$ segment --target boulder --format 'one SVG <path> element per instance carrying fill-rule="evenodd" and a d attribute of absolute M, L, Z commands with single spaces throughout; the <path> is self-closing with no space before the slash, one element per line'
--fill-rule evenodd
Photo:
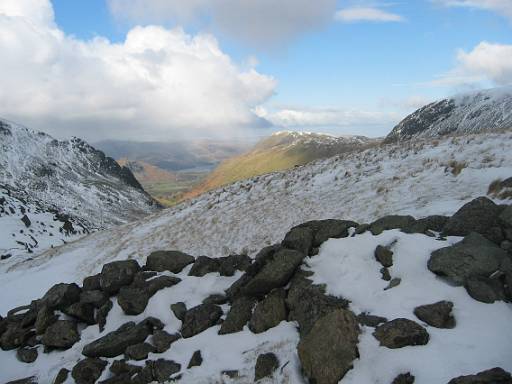
<path fill-rule="evenodd" d="M 184 253 L 179 251 L 157 251 L 150 254 L 147 259 L 146 265 L 147 269 L 160 272 L 167 271 L 174 273 L 178 273 L 182 271 L 187 265 L 192 264 L 195 260 L 193 256 Z"/>
<path fill-rule="evenodd" d="M 410 227 L 406 227 L 401 230 L 405 233 L 425 233 L 429 231 L 441 232 L 448 221 L 450 217 L 446 216 L 437 215 L 427 216 L 427 217 L 416 220 Z"/>
<path fill-rule="evenodd" d="M 455 319 L 452 315 L 453 303 L 449 301 L 440 301 L 435 303 L 426 305 L 419 306 L 414 309 L 414 313 L 417 318 L 431 326 L 438 328 L 450 329 L 455 327 L 456 323 Z"/>
<path fill-rule="evenodd" d="M 303 227 L 310 228 L 313 233 L 313 242 L 312 246 L 316 248 L 320 247 L 324 242 L 331 238 L 342 238 L 348 236 L 348 229 L 352 227 L 358 227 L 358 223 L 351 221 L 343 220 L 328 219 L 324 220 L 320 220 L 310 221 L 302 224 L 297 227 Z"/>
<path fill-rule="evenodd" d="M 136 360 L 138 361 L 147 359 L 150 352 L 151 353 L 156 352 L 156 348 L 152 345 L 148 343 L 144 342 L 145 343 L 140 343 L 128 346 L 125 351 L 125 355 L 127 359 Z"/>
<path fill-rule="evenodd" d="M 47 293 L 42 297 L 41 301 L 41 305 L 45 305 L 51 309 L 57 309 L 62 310 L 71 305 L 79 301 L 80 297 L 81 290 L 76 283 L 69 284 L 61 283 L 55 285 L 47 291 Z"/>
<path fill-rule="evenodd" d="M 415 377 L 408 372 L 407 373 L 401 374 L 400 374 L 393 380 L 391 384 L 414 384 L 415 380 Z"/>
<path fill-rule="evenodd" d="M 249 296 L 262 296 L 274 289 L 285 286 L 290 280 L 295 272 L 302 262 L 306 255 L 295 250 L 281 249 L 273 255 L 272 259 L 266 262 L 262 269 L 243 287 L 242 292 Z"/>
<path fill-rule="evenodd" d="M 26 341 L 30 339 L 35 333 L 29 329 L 27 329 L 22 327 L 21 323 L 8 323 L 6 329 L 2 334 L 0 338 L 0 348 L 5 351 L 15 349 L 21 346 L 25 345 Z"/>
<path fill-rule="evenodd" d="M 30 363 L 34 362 L 37 358 L 38 357 L 38 353 L 37 348 L 32 348 L 22 347 L 17 350 L 17 355 L 16 353 L 17 359 L 21 362 L 26 363 Z"/>
<path fill-rule="evenodd" d="M 374 222 L 370 224 L 369 229 L 373 235 L 377 235 L 381 234 L 384 230 L 398 229 L 402 229 L 410 227 L 414 224 L 416 220 L 411 216 L 390 215 L 379 219 Z"/>
<path fill-rule="evenodd" d="M 233 333 L 242 331 L 244 327 L 251 318 L 253 308 L 255 304 L 256 300 L 253 298 L 242 296 L 235 299 L 219 331 L 220 335 Z"/>
<path fill-rule="evenodd" d="M 377 261 L 384 267 L 388 268 L 392 266 L 393 264 L 393 252 L 389 249 L 386 247 L 379 245 L 378 245 L 374 251 L 374 255 Z"/>
<path fill-rule="evenodd" d="M 306 336 L 302 337 L 297 347 L 299 357 L 304 375 L 312 382 L 319 384 L 337 384 L 353 366 L 353 362 L 358 356 L 358 351 L 357 347 L 359 330 L 355 317 L 350 311 L 342 309 L 336 309 L 317 320 L 311 330 Z"/>
<path fill-rule="evenodd" d="M 502 226 L 506 228 L 512 228 L 512 205 L 509 205 L 503 210 L 498 218 L 499 221 Z"/>
<path fill-rule="evenodd" d="M 312 229 L 307 227 L 294 227 L 286 234 L 284 239 L 281 244 L 284 248 L 295 250 L 305 255 L 309 254 L 313 246 L 313 241 L 314 237 Z"/>
<path fill-rule="evenodd" d="M 177 319 L 183 321 L 185 315 L 187 311 L 187 308 L 185 304 L 186 303 L 180 302 L 172 304 L 171 303 L 170 309 L 171 307 L 171 310 Z"/>
<path fill-rule="evenodd" d="M 69 370 L 65 368 L 61 368 L 58 373 L 53 382 L 53 384 L 63 384 L 68 378 L 70 372 Z"/>
<path fill-rule="evenodd" d="M 46 347 L 52 348 L 63 349 L 67 349 L 71 348 L 74 344 L 80 340 L 80 336 L 78 332 L 76 322 L 68 320 L 58 320 L 48 327 L 43 335 L 41 339 L 42 344 Z"/>
<path fill-rule="evenodd" d="M 101 280 L 101 276 L 100 274 L 96 274 L 96 275 L 89 276 L 83 279 L 83 288 L 81 288 L 85 291 L 90 291 L 99 290 L 101 289 L 101 285 L 100 280 Z"/>
<path fill-rule="evenodd" d="M 281 321 L 285 321 L 287 318 L 287 313 L 285 301 L 286 293 L 283 289 L 276 289 L 270 293 L 260 302 L 256 306 L 249 323 L 249 329 L 254 333 L 261 333 L 278 325 Z"/>
<path fill-rule="evenodd" d="M 202 301 L 203 304 L 214 304 L 219 305 L 226 304 L 228 300 L 226 295 L 220 294 L 213 294 L 209 296 Z"/>
<path fill-rule="evenodd" d="M 452 246 L 439 249 L 433 252 L 428 262 L 428 269 L 438 275 L 445 277 L 456 285 L 464 285 L 468 278 L 474 276 L 481 276 L 488 277 L 494 273 L 499 268 L 503 258 L 507 257 L 507 253 L 499 247 L 482 236 L 476 233 L 471 233 L 460 242 Z"/>
<path fill-rule="evenodd" d="M 35 325 L 36 334 L 40 335 L 44 334 L 47 328 L 58 320 L 58 316 L 54 312 L 54 311 L 47 306 L 43 305 L 38 312 L 36 320 Z"/>
<path fill-rule="evenodd" d="M 201 304 L 187 311 L 182 322 L 181 333 L 184 338 L 188 338 L 200 333 L 209 328 L 217 324 L 223 313 L 221 308 L 219 306 L 211 304 Z"/>
<path fill-rule="evenodd" d="M 203 360 L 200 349 L 194 352 L 191 358 L 187 367 L 189 369 L 193 367 L 200 366 L 202 365 Z"/>
<path fill-rule="evenodd" d="M 268 377 L 272 377 L 275 372 L 279 366 L 279 361 L 277 357 L 274 353 L 267 353 L 259 355 L 256 361 L 255 370 L 255 376 L 254 380 L 255 382 L 264 378 Z"/>
<path fill-rule="evenodd" d="M 450 380 L 448 384 L 512 384 L 512 378 L 510 373 L 501 368 L 497 367 L 472 375 L 462 376 Z"/>
<path fill-rule="evenodd" d="M 190 276 L 200 277 L 204 276 L 209 273 L 215 273 L 219 272 L 220 268 L 220 263 L 218 259 L 212 258 L 205 256 L 200 256 L 194 261 L 193 265 L 188 274 Z"/>
<path fill-rule="evenodd" d="M 488 198 L 484 197 L 479 197 L 466 204 L 457 211 L 447 222 L 443 228 L 442 233 L 445 236 L 466 236 L 473 232 L 475 232 L 491 238 L 492 241 L 500 240 L 491 235 L 492 229 L 499 227 L 498 219 L 503 209 Z"/>
<path fill-rule="evenodd" d="M 126 315 L 138 315 L 142 313 L 146 308 L 148 304 L 150 297 L 148 292 L 141 288 L 127 287 L 121 287 L 119 294 L 117 298 L 118 303 L 121 308 Z"/>
<path fill-rule="evenodd" d="M 237 270 L 244 271 L 251 265 L 252 259 L 245 255 L 230 255 L 230 256 L 218 258 L 210 258 L 205 256 L 201 256 L 196 259 L 189 273 L 189 276 L 201 277 L 209 273 L 218 273 L 222 276 L 233 276 Z"/>
<path fill-rule="evenodd" d="M 140 269 L 139 264 L 134 260 L 126 260 L 122 261 L 117 261 L 106 264 L 103 267 L 100 276 L 100 281 L 101 289 L 111 295 L 118 293 L 121 287 L 129 285 L 132 283 L 136 274 Z"/>
<path fill-rule="evenodd" d="M 128 346 L 144 342 L 146 338 L 150 335 L 150 329 L 146 325 L 139 323 L 137 326 L 134 322 L 130 322 L 124 324 L 115 331 L 111 332 L 100 338 L 84 346 L 82 353 L 88 357 L 115 357 L 123 354 Z"/>
<path fill-rule="evenodd" d="M 97 381 L 108 364 L 108 362 L 97 358 L 87 358 L 80 361 L 73 367 L 71 374 L 76 384 L 93 384 Z"/>
<path fill-rule="evenodd" d="M 402 318 L 398 318 L 378 326 L 373 333 L 374 337 L 380 342 L 380 345 L 392 349 L 401 348 L 407 346 L 427 345 L 429 339 L 429 335 L 425 328 L 413 321 Z"/>
<path fill-rule="evenodd" d="M 371 315 L 365 312 L 358 315 L 357 318 L 358 323 L 362 325 L 375 328 L 379 325 L 388 321 L 387 318 L 378 316 Z"/>
<path fill-rule="evenodd" d="M 485 303 L 493 303 L 496 301 L 505 299 L 505 292 L 504 288 L 502 284 L 499 280 L 481 276 L 470 276 L 466 281 L 465 286 L 466 290 L 471 297 L 476 300 Z"/>
<path fill-rule="evenodd" d="M 29 377 L 17 380 L 7 382 L 7 383 L 4 384 L 38 384 L 37 378 L 36 376 L 33 376 Z"/>
<path fill-rule="evenodd" d="M 181 337 L 178 333 L 170 334 L 165 331 L 161 330 L 156 330 L 153 334 L 152 339 L 152 343 L 154 346 L 157 353 L 162 353 L 168 350 L 173 343 L 181 338 Z"/>
<path fill-rule="evenodd" d="M 289 310 L 288 321 L 298 321 L 301 336 L 308 334 L 315 323 L 318 319 L 337 309 L 345 309 L 349 306 L 346 300 L 325 294 L 325 290 L 322 286 L 314 285 L 307 277 L 307 273 L 299 269 L 291 281 L 286 300 L 287 307 Z"/>
<path fill-rule="evenodd" d="M 65 314 L 74 318 L 89 325 L 96 324 L 94 306 L 91 304 L 81 302 L 77 302 L 64 309 L 63 311 Z"/>
<path fill-rule="evenodd" d="M 80 302 L 86 304 L 90 304 L 96 308 L 100 308 L 102 306 L 108 301 L 109 297 L 106 293 L 100 290 L 84 290 L 80 295 Z"/>
<path fill-rule="evenodd" d="M 384 290 L 388 290 L 397 287 L 401 282 L 401 278 L 392 278 L 389 282 L 389 283 L 384 289 Z"/>
<path fill-rule="evenodd" d="M 115 360 L 111 365 L 109 369 L 114 375 L 118 376 L 127 375 L 130 377 L 137 373 L 138 373 L 144 368 L 139 366 L 130 364 L 128 363 L 124 360 Z"/>
<path fill-rule="evenodd" d="M 163 383 L 168 381 L 174 373 L 175 374 L 181 370 L 181 365 L 173 361 L 162 359 L 158 359 L 158 360 L 150 362 L 151 371 L 152 373 L 153 379 L 159 383 Z"/>
<path fill-rule="evenodd" d="M 98 324 L 99 330 L 102 333 L 106 324 L 106 320 L 109 313 L 113 306 L 113 302 L 111 300 L 107 300 L 107 302 L 100 307 L 96 313 L 96 315 L 95 319 Z"/>

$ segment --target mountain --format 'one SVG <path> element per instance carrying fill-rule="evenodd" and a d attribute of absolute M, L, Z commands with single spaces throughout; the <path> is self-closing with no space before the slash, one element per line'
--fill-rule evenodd
<path fill-rule="evenodd" d="M 41 251 L 76 239 L 90 232 L 128 222 L 158 210 L 159 206 L 144 190 L 128 168 L 119 166 L 112 158 L 106 157 L 104 153 L 95 149 L 79 138 L 74 138 L 68 141 L 59 141 L 44 133 L 32 131 L 22 126 L 0 119 L 0 222 L 2 229 L 0 236 L 0 256 L 4 259 L 14 256 Z"/>
<path fill-rule="evenodd" d="M 312 161 L 356 150 L 361 150 L 376 143 L 376 140 L 360 136 L 345 136 L 337 137 L 325 134 L 303 132 L 284 131 L 275 133 L 259 142 L 248 152 L 224 161 L 200 184 L 184 195 L 183 199 L 197 196 L 205 192 L 237 181 L 264 174 L 289 169 L 297 166 L 306 164 Z"/>
<path fill-rule="evenodd" d="M 173 206 L 181 194 L 187 191 L 202 180 L 208 172 L 202 171 L 179 171 L 171 172 L 141 160 L 129 160 L 125 158 L 117 160 L 120 165 L 128 168 L 133 173 L 135 177 L 142 185 L 147 192 L 159 202 L 165 206 Z"/>
<path fill-rule="evenodd" d="M 33 381 L 52 382 L 58 374 L 76 382 L 110 382 L 133 383 L 173 380 L 197 384 L 271 382 L 282 384 L 308 382 L 343 384 L 409 382 L 415 377 L 415 384 L 444 383 L 510 383 L 512 366 L 510 321 L 512 266 L 512 197 L 497 192 L 509 187 L 512 171 L 511 132 L 467 134 L 465 140 L 454 140 L 450 137 L 368 148 L 320 160 L 284 172 L 264 175 L 235 183 L 140 220 L 86 236 L 79 240 L 20 262 L 8 261 L 0 265 L 0 291 L 9 293 L 0 302 L 0 377 L 4 381 L 33 377 Z"/>
<path fill-rule="evenodd" d="M 432 103 L 421 108 L 408 116 L 397 125 L 386 138 L 385 142 L 392 142 L 421 137 L 436 137 L 449 134 L 454 135 L 512 128 L 512 87 L 505 87 L 464 94 Z"/>

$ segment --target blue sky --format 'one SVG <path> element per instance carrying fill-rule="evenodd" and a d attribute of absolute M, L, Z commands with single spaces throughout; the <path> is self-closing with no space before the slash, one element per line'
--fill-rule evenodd
<path fill-rule="evenodd" d="M 168 30 L 181 26 L 186 34 L 185 41 L 204 34 L 213 37 L 220 49 L 240 72 L 255 71 L 265 77 L 264 84 L 255 80 L 246 107 L 271 124 L 259 124 L 271 130 L 290 129 L 362 134 L 373 136 L 383 135 L 404 116 L 423 104 L 458 92 L 485 87 L 508 85 L 512 79 L 512 58 L 507 56 L 512 43 L 512 3 L 507 0 L 417 0 L 396 2 L 319 0 L 325 7 L 325 15 L 318 13 L 313 21 L 291 8 L 289 0 L 276 1 L 275 12 L 280 13 L 275 20 L 270 20 L 266 10 L 257 5 L 249 12 L 262 12 L 261 20 L 255 17 L 256 28 L 244 30 L 244 23 L 237 23 L 237 12 L 243 15 L 244 9 L 234 10 L 227 0 L 221 0 L 229 9 L 215 9 L 205 0 L 171 0 L 166 3 L 159 0 L 89 0 L 85 1 L 51 0 L 56 23 L 60 30 L 77 41 L 87 42 L 99 37 L 107 38 L 112 45 L 124 43 L 128 32 L 138 26 L 159 25 Z M 298 18 L 298 25 L 290 25 L 291 32 L 284 32 L 273 24 L 292 22 Z M 195 132 L 188 122 L 181 131 Z M 202 95 L 216 93 L 209 90 L 198 90 Z M 83 128 L 87 121 L 82 119 L 76 124 Z M 271 32 L 260 36 L 257 28 Z M 197 134 L 208 134 L 218 128 L 213 128 Z M 335 17 L 336 12 L 346 12 L 344 17 Z M 88 130 L 87 134 L 98 135 L 102 132 Z M 237 115 L 238 122 L 248 118 Z M 309 27 L 301 28 L 301 24 L 311 23 Z M 232 105 L 226 105 L 225 111 L 233 109 Z M 259 125 L 253 121 L 246 124 Z M 181 126 L 179 121 L 172 126 Z"/>

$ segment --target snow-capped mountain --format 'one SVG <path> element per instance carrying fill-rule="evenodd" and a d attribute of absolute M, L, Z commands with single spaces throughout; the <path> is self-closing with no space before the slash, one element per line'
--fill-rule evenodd
<path fill-rule="evenodd" d="M 413 383 L 510 383 L 512 366 L 511 335 L 509 331 L 512 290 L 512 205 L 512 180 L 511 132 L 496 132 L 380 146 L 321 160 L 284 172 L 278 172 L 242 181 L 143 219 L 93 234 L 18 263 L 7 260 L 0 268 L 0 291 L 9 293 L 0 303 L 0 332 L 0 380 L 27 378 L 25 383 L 52 382 L 58 375 L 62 383 L 141 383 L 177 381 L 184 384 L 245 383 Z"/>
<path fill-rule="evenodd" d="M 405 140 L 415 137 L 435 137 L 450 134 L 462 134 L 505 129 L 512 129 L 512 86 L 464 94 L 432 103 L 419 109 L 400 122 L 385 139 L 386 142 Z"/>
<path fill-rule="evenodd" d="M 0 256 L 5 259 L 18 255 L 40 251 L 68 242 L 91 232 L 131 221 L 158 210 L 158 205 L 142 188 L 131 172 L 78 138 L 74 138 L 68 141 L 59 141 L 44 133 L 30 130 L 25 127 L 0 119 L 0 224 L 2 228 L 0 235 Z"/>

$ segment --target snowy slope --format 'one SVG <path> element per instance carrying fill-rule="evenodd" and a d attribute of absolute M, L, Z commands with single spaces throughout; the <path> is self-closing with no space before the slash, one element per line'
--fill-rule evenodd
<path fill-rule="evenodd" d="M 0 235 L 0 256 L 15 256 L 44 250 L 75 239 L 89 232 L 134 220 L 157 210 L 157 206 L 151 197 L 146 194 L 129 170 L 120 167 L 117 163 L 78 138 L 67 141 L 58 141 L 41 132 L 36 132 L 10 122 L 0 120 L 0 224 L 2 228 Z"/>
<path fill-rule="evenodd" d="M 307 220 L 330 218 L 351 219 L 361 223 L 372 221 L 387 214 L 409 214 L 418 217 L 434 214 L 452 214 L 464 203 L 478 196 L 486 195 L 491 181 L 512 177 L 512 152 L 510 148 L 512 133 L 490 133 L 459 138 L 446 138 L 438 143 L 429 140 L 397 145 L 387 145 L 315 162 L 283 173 L 275 173 L 236 183 L 225 188 L 210 192 L 196 199 L 146 217 L 139 221 L 92 234 L 76 242 L 33 256 L 33 260 L 19 263 L 5 261 L 0 267 L 0 272 L 10 271 L 0 277 L 0 288 L 11 287 L 13 291 L 10 302 L 0 303 L 0 311 L 31 299 L 35 292 L 42 292 L 65 276 L 67 281 L 77 281 L 98 271 L 104 263 L 117 259 L 134 258 L 142 260 L 152 251 L 164 249 L 178 249 L 196 256 L 201 255 L 216 257 L 245 252 L 252 255 L 264 246 L 279 242 L 290 228 Z M 36 277 L 31 291 L 24 290 L 24 277 L 28 275 Z M 462 163 L 464 167 L 460 173 L 454 172 Z M 46 272 L 58 270 L 57 277 Z"/>
<path fill-rule="evenodd" d="M 504 87 L 459 95 L 453 98 L 447 99 L 432 103 L 419 109 L 407 117 L 397 125 L 387 137 L 385 142 L 390 142 L 409 139 L 413 137 L 435 137 L 450 134 L 465 134 L 486 131 L 512 128 L 512 87 Z"/>

